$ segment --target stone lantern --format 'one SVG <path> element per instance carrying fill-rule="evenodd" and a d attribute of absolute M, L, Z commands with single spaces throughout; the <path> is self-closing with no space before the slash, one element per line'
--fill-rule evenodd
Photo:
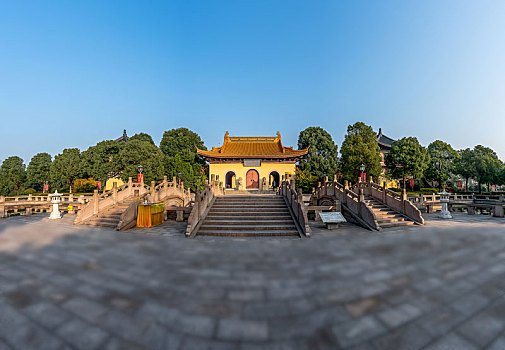
<path fill-rule="evenodd" d="M 61 203 L 62 198 L 62 194 L 61 194 L 56 191 L 55 192 L 54 194 L 50 194 L 49 197 L 51 198 L 51 202 L 53 205 L 52 211 L 50 215 L 49 219 L 61 219 L 61 215 L 59 209 L 59 203 Z"/>
<path fill-rule="evenodd" d="M 443 191 L 438 193 L 440 196 L 440 201 L 442 204 L 442 210 L 440 214 L 439 215 L 440 218 L 446 219 L 450 219 L 453 217 L 452 216 L 448 209 L 449 195 L 449 193 L 444 190 Z"/>

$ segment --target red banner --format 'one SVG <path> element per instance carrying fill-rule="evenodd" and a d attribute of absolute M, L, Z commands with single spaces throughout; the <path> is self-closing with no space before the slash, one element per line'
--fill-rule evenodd
<path fill-rule="evenodd" d="M 138 183 L 143 182 L 144 176 L 145 175 L 140 173 L 139 172 L 137 181 Z"/>
<path fill-rule="evenodd" d="M 98 189 L 102 189 L 102 182 L 101 181 L 97 181 L 97 187 Z"/>
<path fill-rule="evenodd" d="M 44 184 L 44 192 L 49 191 L 49 184 Z"/>
<path fill-rule="evenodd" d="M 414 187 L 414 179 L 410 179 L 410 187 Z"/>
<path fill-rule="evenodd" d="M 366 182 L 366 173 L 362 173 L 361 177 L 361 181 L 364 182 Z"/>

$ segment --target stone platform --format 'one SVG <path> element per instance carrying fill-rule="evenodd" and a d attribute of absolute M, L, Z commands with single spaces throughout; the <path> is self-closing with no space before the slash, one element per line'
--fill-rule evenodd
<path fill-rule="evenodd" d="M 167 222 L 158 227 L 120 232 L 105 228 L 73 225 L 71 215 L 55 222 L 45 219 L 46 215 L 7 218 L 0 221 L 0 349 L 248 349 L 362 349 L 428 349 L 505 349 L 505 219 L 455 214 L 454 220 L 442 221 L 431 215 L 426 215 L 426 226 L 399 227 L 381 233 L 371 232 L 346 223 L 337 231 L 326 231 L 323 223 L 312 223 L 312 239 L 285 237 L 280 238 L 184 237 L 185 223 Z"/>

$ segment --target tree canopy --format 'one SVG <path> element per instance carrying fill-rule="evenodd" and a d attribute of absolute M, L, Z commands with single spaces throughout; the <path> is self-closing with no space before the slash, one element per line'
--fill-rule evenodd
<path fill-rule="evenodd" d="M 470 178 L 474 178 L 477 175 L 474 162 L 474 154 L 472 149 L 468 148 L 463 150 L 458 151 L 459 157 L 455 160 L 454 165 L 454 172 L 461 176 L 465 179 L 465 189 L 468 190 L 468 182 Z"/>
<path fill-rule="evenodd" d="M 52 162 L 52 158 L 50 154 L 46 153 L 38 153 L 32 157 L 26 171 L 27 179 L 26 183 L 28 188 L 32 188 L 39 192 L 43 191 L 43 186 L 44 182 L 50 180 L 50 169 Z"/>
<path fill-rule="evenodd" d="M 482 190 L 482 184 L 486 183 L 489 184 L 495 184 L 500 182 L 500 177 L 503 166 L 503 163 L 499 159 L 496 153 L 490 148 L 480 145 L 476 145 L 473 150 L 473 159 L 475 170 L 475 178 L 479 184 L 479 192 L 483 191 Z"/>
<path fill-rule="evenodd" d="M 430 157 L 430 161 L 427 169 L 425 172 L 425 176 L 428 181 L 437 181 L 439 189 L 448 181 L 450 174 L 455 173 L 455 161 L 460 155 L 447 143 L 440 140 L 436 140 L 429 144 L 427 151 Z"/>
<path fill-rule="evenodd" d="M 81 157 L 82 175 L 86 178 L 92 178 L 96 180 L 104 181 L 113 176 L 122 169 L 119 163 L 119 153 L 126 143 L 122 142 L 110 141 L 103 141 L 83 152 Z M 131 139 L 127 142 L 133 141 Z"/>
<path fill-rule="evenodd" d="M 79 149 L 75 148 L 71 148 L 69 149 L 64 149 L 62 153 L 55 156 L 54 160 L 50 168 L 51 185 L 59 190 L 65 190 L 71 187 L 74 181 L 81 176 L 81 158 Z"/>
<path fill-rule="evenodd" d="M 202 162 L 196 152 L 196 148 L 207 150 L 203 142 L 198 134 L 186 128 L 179 128 L 173 129 L 164 132 L 160 145 L 160 149 L 166 156 L 171 157 L 178 155 L 185 161 L 194 162 L 192 161 Z"/>
<path fill-rule="evenodd" d="M 365 164 L 365 172 L 369 175 L 377 179 L 381 173 L 382 169 L 380 164 L 381 160 L 380 151 L 377 141 L 377 137 L 371 126 L 366 125 L 362 121 L 348 126 L 344 140 L 341 147 L 340 170 L 344 179 L 354 182 L 360 175 L 360 165 Z"/>
<path fill-rule="evenodd" d="M 386 166 L 390 169 L 392 177 L 398 179 L 403 179 L 404 185 L 405 188 L 405 181 L 406 177 L 421 177 L 428 166 L 430 159 L 430 157 L 426 149 L 418 141 L 416 137 L 406 137 L 393 142 L 390 152 L 386 156 Z"/>
<path fill-rule="evenodd" d="M 338 171 L 338 147 L 333 140 L 330 134 L 325 130 L 320 127 L 309 127 L 300 132 L 298 140 L 298 148 L 303 149 L 310 146 L 308 153 L 309 154 L 298 163 L 301 170 L 306 170 L 319 179 L 323 179 L 325 175 L 331 177 Z"/>
<path fill-rule="evenodd" d="M 23 184 L 25 183 L 26 179 L 25 165 L 24 164 L 23 159 L 17 156 L 11 156 L 4 160 L 0 168 L 0 195 L 6 196 L 19 195 L 23 189 Z"/>
<path fill-rule="evenodd" d="M 156 145 L 155 144 L 152 138 L 149 134 L 141 132 L 136 134 L 131 137 L 130 138 L 128 141 L 137 140 L 145 141 L 151 143 L 152 145 Z"/>
<path fill-rule="evenodd" d="M 138 172 L 138 166 L 143 165 L 144 182 L 156 181 L 163 179 L 164 173 L 164 156 L 158 147 L 148 142 L 139 140 L 128 140 L 121 149 L 118 155 L 118 166 L 122 171 L 121 178 L 126 182 L 130 176 L 131 177 L 136 180 Z"/>

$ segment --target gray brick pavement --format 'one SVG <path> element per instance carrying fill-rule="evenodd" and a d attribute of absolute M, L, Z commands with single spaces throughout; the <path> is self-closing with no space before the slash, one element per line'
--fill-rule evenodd
<path fill-rule="evenodd" d="M 312 223 L 312 239 L 274 238 L 259 239 L 200 237 L 189 239 L 184 238 L 185 223 L 168 222 L 153 229 L 136 229 L 124 232 L 85 226 L 73 226 L 69 215 L 60 221 L 52 222 L 39 215 L 0 220 L 0 350 L 11 349 L 265 349 L 357 349 L 364 350 L 505 349 L 505 220 L 480 216 L 456 215 L 454 220 L 447 222 L 428 216 L 426 227 L 417 226 L 374 233 L 348 224 L 336 231 L 326 231 L 320 224 Z"/>

